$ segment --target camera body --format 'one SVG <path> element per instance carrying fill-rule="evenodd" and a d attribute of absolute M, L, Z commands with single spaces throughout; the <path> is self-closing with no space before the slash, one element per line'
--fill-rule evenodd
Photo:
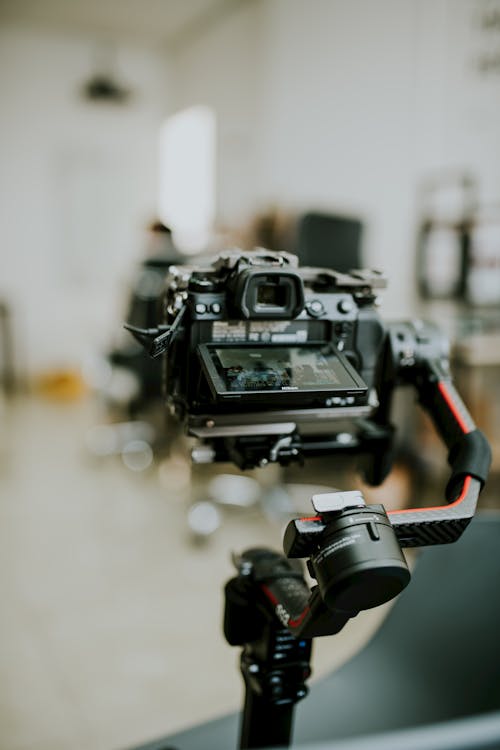
<path fill-rule="evenodd" d="M 354 271 L 347 275 L 327 269 L 300 267 L 296 256 L 258 249 L 250 252 L 228 251 L 205 265 L 170 267 L 163 299 L 164 334 L 167 338 L 164 377 L 167 402 L 171 411 L 185 424 L 187 433 L 202 441 L 192 455 L 196 461 L 230 460 L 245 468 L 274 461 L 284 464 L 308 452 L 330 452 L 340 447 L 360 449 L 359 425 L 366 432 L 368 421 L 387 408 L 388 394 L 407 356 L 413 365 L 418 354 L 417 337 L 407 324 L 402 335 L 393 336 L 378 314 L 378 292 L 387 285 L 384 276 L 378 271 Z M 432 348 L 443 349 L 441 340 L 432 337 Z M 388 345 L 394 339 L 397 350 L 387 356 Z"/>
<path fill-rule="evenodd" d="M 377 365 L 386 330 L 375 309 L 375 289 L 385 285 L 384 277 L 374 272 L 348 276 L 320 269 L 299 269 L 296 256 L 257 251 L 252 253 L 233 252 L 222 255 L 208 268 L 171 268 L 167 280 L 165 303 L 167 323 L 171 323 L 182 305 L 187 305 L 188 319 L 183 336 L 177 336 L 167 360 L 167 397 L 180 416 L 256 413 L 266 409 L 297 408 L 366 407 L 370 390 L 375 386 Z"/>

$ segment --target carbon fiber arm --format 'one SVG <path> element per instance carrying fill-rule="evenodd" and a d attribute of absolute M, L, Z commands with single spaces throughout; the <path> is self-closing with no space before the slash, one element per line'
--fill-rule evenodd
<path fill-rule="evenodd" d="M 431 417 L 448 450 L 448 462 L 451 467 L 451 475 L 446 488 L 446 503 L 436 506 L 390 512 L 388 515 L 401 547 L 411 547 L 454 542 L 458 539 L 474 515 L 479 494 L 486 480 L 491 462 L 491 451 L 485 436 L 476 427 L 472 418 L 453 385 L 446 360 L 437 359 L 417 362 L 411 370 L 409 379 L 417 389 L 421 403 Z"/>

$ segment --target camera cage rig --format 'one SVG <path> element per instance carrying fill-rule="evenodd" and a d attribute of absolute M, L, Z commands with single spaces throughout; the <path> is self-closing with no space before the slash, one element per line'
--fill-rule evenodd
<path fill-rule="evenodd" d="M 300 409 L 231 415 L 226 413 L 209 419 L 204 414 L 187 421 L 189 431 L 203 440 L 210 438 L 209 459 L 229 458 L 243 467 L 250 454 L 250 465 L 263 464 L 262 439 L 266 440 L 267 458 L 285 463 L 302 455 L 319 455 L 333 451 L 366 452 L 365 477 L 370 484 L 380 484 L 392 468 L 394 429 L 389 420 L 394 388 L 405 384 L 415 387 L 420 403 L 429 414 L 447 449 L 451 474 L 445 490 L 444 504 L 386 512 L 382 505 L 366 505 L 360 492 L 332 492 L 312 497 L 314 515 L 290 521 L 284 534 L 284 555 L 265 549 L 250 549 L 234 560 L 238 573 L 225 587 L 224 633 L 229 644 L 242 646 L 241 667 L 246 689 L 240 741 L 241 748 L 289 745 L 294 705 L 307 694 L 312 637 L 338 633 L 352 616 L 396 597 L 411 579 L 401 548 L 456 542 L 471 520 L 491 462 L 491 449 L 453 386 L 445 342 L 432 325 L 417 321 L 388 324 L 377 367 L 384 386 L 362 406 L 323 407 L 328 428 L 347 415 L 359 431 L 348 442 L 328 433 L 299 435 Z M 154 358 L 168 351 L 194 311 L 189 302 L 188 283 L 199 269 L 171 269 L 169 280 L 171 293 L 167 308 L 168 324 L 147 330 L 126 326 Z M 305 284 L 315 282 L 349 294 L 360 309 L 374 304 L 378 289 L 386 284 L 381 273 L 360 271 L 345 275 L 330 270 L 301 268 L 300 275 Z M 255 259 L 242 253 L 228 253 L 212 265 L 225 283 L 234 279 L 245 287 L 249 279 L 238 275 L 238 268 L 251 268 Z M 260 253 L 254 262 L 258 267 L 264 257 L 277 267 L 298 268 L 293 255 Z M 295 559 L 306 558 L 308 571 L 317 584 L 310 588 Z M 252 439 L 257 438 L 259 450 L 252 456 Z"/>

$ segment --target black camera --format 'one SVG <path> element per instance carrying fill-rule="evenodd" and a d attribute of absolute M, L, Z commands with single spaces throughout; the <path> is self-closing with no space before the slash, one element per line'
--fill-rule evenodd
<path fill-rule="evenodd" d="M 387 461 L 392 432 L 388 419 L 391 393 L 409 366 L 413 374 L 420 360 L 435 360 L 447 367 L 447 343 L 434 327 L 420 322 L 386 325 L 377 313 L 378 294 L 387 284 L 381 272 L 364 270 L 343 274 L 329 269 L 300 267 L 295 255 L 258 250 L 248 252 L 228 251 L 205 265 L 169 267 L 162 303 L 164 325 L 152 330 L 128 327 L 154 357 L 164 354 L 164 380 L 168 406 L 185 425 L 188 434 L 200 440 L 192 455 L 196 462 L 228 460 L 245 469 L 275 461 L 285 465 L 306 455 L 348 450 L 358 454 L 365 446 L 372 462 L 367 479 L 378 483 L 389 468 Z"/>
<path fill-rule="evenodd" d="M 284 416 L 287 409 L 301 409 L 293 418 L 301 420 L 312 415 L 304 415 L 303 410 L 321 410 L 341 406 L 366 407 L 369 387 L 362 375 L 373 381 L 373 375 L 362 364 L 363 359 L 372 365 L 376 355 L 361 357 L 354 332 L 358 310 L 351 291 L 334 290 L 326 279 L 310 279 L 298 269 L 296 258 L 286 254 L 273 255 L 258 252 L 251 254 L 232 253 L 222 256 L 208 269 L 171 269 L 167 281 L 166 310 L 169 321 L 183 302 L 187 306 L 189 323 L 182 338 L 177 338 L 167 363 L 167 394 L 177 413 L 188 416 L 190 429 L 208 427 L 212 436 L 217 435 L 227 424 L 248 426 L 248 418 L 255 425 L 273 421 L 264 413 L 271 410 Z M 368 325 L 377 328 L 375 317 Z"/>

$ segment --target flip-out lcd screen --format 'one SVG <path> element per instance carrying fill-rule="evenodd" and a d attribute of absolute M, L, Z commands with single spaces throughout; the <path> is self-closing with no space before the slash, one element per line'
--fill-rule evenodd
<path fill-rule="evenodd" d="M 201 345 L 199 349 L 202 362 L 214 395 L 225 397 L 238 394 L 298 394 L 341 395 L 366 393 L 366 385 L 349 363 L 339 352 L 317 346 L 289 347 L 230 347 L 214 345 Z"/>

